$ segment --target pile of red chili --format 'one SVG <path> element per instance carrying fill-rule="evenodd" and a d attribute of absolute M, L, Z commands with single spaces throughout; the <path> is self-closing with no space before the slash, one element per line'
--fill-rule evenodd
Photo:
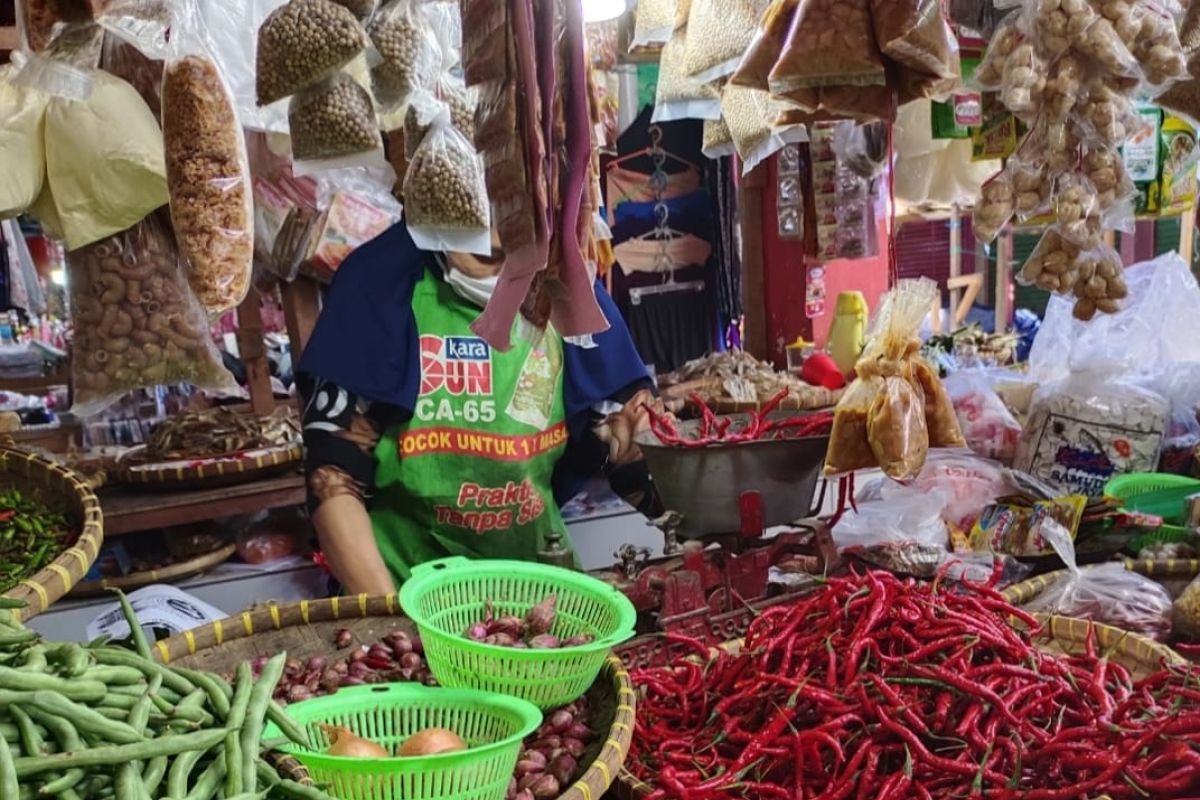
<path fill-rule="evenodd" d="M 1037 649 L 1026 627 L 1037 622 L 1008 604 L 993 587 L 904 581 L 884 571 L 830 580 L 823 589 L 794 604 L 769 608 L 753 622 L 741 652 L 712 658 L 704 646 L 690 641 L 700 658 L 684 657 L 668 666 L 637 671 L 633 677 L 639 691 L 636 730 L 627 769 L 654 789 L 650 800 L 740 798 L 802 800 L 937 798 L 1008 798 L 1030 800 L 1107 797 L 1168 799 L 1200 796 L 1200 670 L 1170 665 L 1140 680 L 1089 642 L 1086 654 L 1066 658 Z"/>
<path fill-rule="evenodd" d="M 789 394 L 788 390 L 784 389 L 751 414 L 747 422 L 741 429 L 733 430 L 734 417 L 718 417 L 698 394 L 689 395 L 689 399 L 700 411 L 702 416 L 695 436 L 686 435 L 680 431 L 672 417 L 658 413 L 648 405 L 644 407 L 649 415 L 652 433 L 664 444 L 677 447 L 700 448 L 720 444 L 735 444 L 781 438 L 793 439 L 828 434 L 832 428 L 833 416 L 831 412 L 798 415 L 780 419 L 770 418 Z"/>

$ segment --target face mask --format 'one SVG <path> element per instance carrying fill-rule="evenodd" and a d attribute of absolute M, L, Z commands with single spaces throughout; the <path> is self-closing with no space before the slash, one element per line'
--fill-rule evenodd
<path fill-rule="evenodd" d="M 498 282 L 498 276 L 492 276 L 484 278 L 474 278 L 456 269 L 444 265 L 445 276 L 448 284 L 463 299 L 481 308 L 485 307 Z"/>

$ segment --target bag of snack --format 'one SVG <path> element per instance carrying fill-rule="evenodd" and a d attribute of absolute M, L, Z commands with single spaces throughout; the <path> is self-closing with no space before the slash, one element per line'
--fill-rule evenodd
<path fill-rule="evenodd" d="M 871 9 L 876 39 L 883 53 L 910 70 L 926 74 L 940 80 L 959 78 L 959 51 L 957 40 L 942 13 L 940 0 L 872 0 Z"/>
<path fill-rule="evenodd" d="M 641 47 L 647 47 L 666 43 L 671 37 L 676 27 L 676 12 L 677 0 L 643 0 L 637 3 L 635 15 L 634 30 L 630 45 L 631 50 Z"/>
<path fill-rule="evenodd" d="M 1013 218 L 1015 210 L 1015 195 L 1011 176 L 1007 170 L 1002 170 L 985 182 L 981 189 L 979 201 L 975 205 L 972 215 L 974 237 L 982 244 L 990 244 Z"/>
<path fill-rule="evenodd" d="M 702 154 L 708 159 L 717 159 L 734 154 L 736 150 L 729 128 L 724 119 L 716 120 L 707 120 L 703 122 L 702 141 Z"/>
<path fill-rule="evenodd" d="M 971 77 L 970 85 L 980 91 L 995 91 L 1000 88 L 1010 55 L 1025 41 L 1025 34 L 1021 27 L 1021 16 L 1011 15 L 1002 21 L 988 43 L 982 59 Z"/>
<path fill-rule="evenodd" d="M 774 94 L 780 95 L 799 89 L 826 86 L 853 86 L 884 85 L 886 81 L 885 66 L 875 38 L 868 0 L 800 0 L 782 51 L 769 76 L 769 89 Z"/>
<path fill-rule="evenodd" d="M 685 67 L 686 74 L 701 83 L 707 83 L 724 78 L 736 70 L 753 39 L 760 19 L 767 7 L 767 0 L 692 0 L 687 26 L 688 36 L 686 44 Z"/>
<path fill-rule="evenodd" d="M 253 273 L 254 217 L 252 184 L 244 136 L 238 120 L 234 98 L 206 41 L 207 36 L 194 1 L 180 2 L 171 30 L 170 53 L 163 72 L 162 113 L 171 216 L 181 253 L 188 263 L 188 281 L 205 309 L 214 316 L 237 307 L 247 295 Z"/>
<path fill-rule="evenodd" d="M 345 72 L 338 72 L 319 83 L 306 88 L 291 98 L 289 106 L 289 124 L 293 158 L 299 162 L 318 161 L 322 162 L 381 151 L 383 143 L 370 93 Z"/>
<path fill-rule="evenodd" d="M 655 103 L 651 122 L 655 123 L 689 119 L 711 120 L 721 118 L 721 96 L 716 84 L 703 84 L 685 73 L 687 27 L 674 31 L 670 40 L 662 49 Z"/>
<path fill-rule="evenodd" d="M 46 166 L 43 131 L 46 111 L 49 98 L 41 93 L 15 85 L 12 80 L 17 69 L 14 65 L 0 66 L 0 119 L 6 121 L 0 127 L 0 171 L 5 177 L 0 183 L 0 220 L 23 214 L 37 199 L 45 182 Z"/>
<path fill-rule="evenodd" d="M 855 366 L 856 378 L 837 405 L 824 473 L 831 475 L 877 466 L 893 479 L 903 481 L 915 478 L 924 464 L 930 441 L 924 394 L 912 379 L 920 346 L 919 331 L 922 323 L 933 307 L 937 294 L 936 284 L 928 279 L 900 281 L 884 298 L 874 321 L 866 348 Z"/>
<path fill-rule="evenodd" d="M 319 81 L 350 62 L 368 46 L 368 37 L 353 12 L 331 0 L 289 0 L 265 19 L 258 31 L 256 75 L 257 104 L 264 106 L 290 96 L 303 88 Z"/>
<path fill-rule="evenodd" d="M 74 338 L 72 344 L 72 381 L 75 393 L 71 413 L 83 417 L 96 414 L 131 390 L 159 385 L 188 384 L 204 390 L 237 392 L 237 383 L 223 365 L 209 331 L 208 318 L 188 286 L 182 264 L 165 218 L 160 211 L 122 232 L 67 253 Z"/>
<path fill-rule="evenodd" d="M 404 209 L 409 231 L 418 246 L 425 250 L 470 253 L 486 255 L 492 252 L 489 203 L 482 162 L 473 145 L 451 123 L 449 107 L 439 103 L 440 107 L 409 163 L 403 181 Z"/>
<path fill-rule="evenodd" d="M 918 356 L 912 360 L 911 366 L 912 370 L 909 380 L 923 397 L 926 422 L 930 446 L 938 448 L 960 448 L 966 445 L 952 402 L 942 381 L 932 366 L 923 358 Z"/>
<path fill-rule="evenodd" d="M 413 91 L 419 88 L 431 90 L 441 71 L 443 52 L 435 32 L 422 8 L 422 0 L 390 0 L 372 19 L 368 31 L 372 42 L 379 54 L 379 63 L 372 68 L 372 81 L 377 102 L 386 112 L 403 106 Z"/>
<path fill-rule="evenodd" d="M 26 88 L 34 89 L 52 96 L 76 100 L 87 100 L 93 88 L 95 71 L 100 63 L 104 32 L 98 24 L 89 21 L 59 24 L 55 27 L 41 50 L 37 52 L 22 51 L 18 69 L 14 77 L 15 83 Z"/>
<path fill-rule="evenodd" d="M 732 84 L 768 91 L 769 86 L 769 76 L 782 51 L 801 0 L 772 0 L 771 5 L 767 8 L 750 44 L 730 80 Z"/>
<path fill-rule="evenodd" d="M 786 143 L 771 125 L 770 100 L 768 92 L 729 84 L 723 91 L 721 105 L 723 119 L 729 128 L 734 146 L 743 164 L 743 174 L 748 173 L 759 164 L 784 147 Z"/>

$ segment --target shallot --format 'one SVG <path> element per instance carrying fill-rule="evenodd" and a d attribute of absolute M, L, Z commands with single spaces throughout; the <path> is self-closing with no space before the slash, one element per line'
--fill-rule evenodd
<path fill-rule="evenodd" d="M 577 633 L 565 639 L 551 633 L 557 617 L 557 596 L 552 594 L 529 609 L 524 618 L 509 614 L 495 615 L 493 602 L 489 600 L 484 605 L 484 619 L 468 626 L 465 632 L 466 639 L 490 645 L 523 649 L 557 649 L 587 645 L 595 641 L 595 636 L 587 632 Z"/>

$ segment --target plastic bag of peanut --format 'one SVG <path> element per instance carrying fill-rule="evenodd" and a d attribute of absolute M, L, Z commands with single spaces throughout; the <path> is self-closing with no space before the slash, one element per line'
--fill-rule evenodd
<path fill-rule="evenodd" d="M 800 0 L 793 18 L 788 37 L 779 58 L 769 74 L 769 90 L 778 96 L 797 89 L 825 86 L 853 86 L 882 85 L 886 83 L 884 63 L 876 40 L 870 13 L 869 0 Z"/>

